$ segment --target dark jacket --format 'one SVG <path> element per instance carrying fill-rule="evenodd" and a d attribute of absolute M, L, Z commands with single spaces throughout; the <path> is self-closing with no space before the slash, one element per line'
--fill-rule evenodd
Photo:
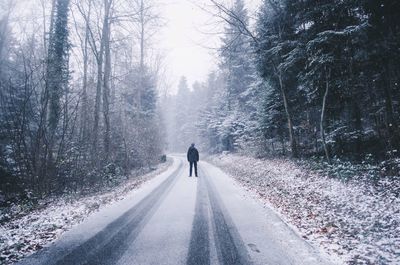
<path fill-rule="evenodd" d="M 190 162 L 198 162 L 199 160 L 199 153 L 197 149 L 195 147 L 191 146 L 188 150 L 187 155 L 187 160 Z"/>

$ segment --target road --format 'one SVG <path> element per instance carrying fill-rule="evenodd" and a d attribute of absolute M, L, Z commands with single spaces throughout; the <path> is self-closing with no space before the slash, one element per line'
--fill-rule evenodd
<path fill-rule="evenodd" d="M 175 156 L 173 164 L 169 170 L 149 182 L 122 201 L 106 207 L 90 217 L 85 222 L 66 233 L 56 242 L 22 261 L 18 264 L 85 264 L 102 265 L 115 264 L 119 265 L 136 264 L 172 265 L 185 264 L 192 265 L 213 264 L 230 265 L 249 264 L 253 265 L 318 264 L 331 264 L 313 247 L 306 242 L 284 223 L 273 210 L 264 207 L 218 168 L 203 161 L 199 162 L 199 178 L 188 177 L 188 169 L 183 157 Z"/>

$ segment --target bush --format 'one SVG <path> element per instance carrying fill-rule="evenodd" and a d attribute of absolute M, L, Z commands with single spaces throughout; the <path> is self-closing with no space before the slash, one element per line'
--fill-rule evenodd
<path fill-rule="evenodd" d="M 165 154 L 161 156 L 160 161 L 161 163 L 165 163 L 167 161 L 167 157 Z"/>

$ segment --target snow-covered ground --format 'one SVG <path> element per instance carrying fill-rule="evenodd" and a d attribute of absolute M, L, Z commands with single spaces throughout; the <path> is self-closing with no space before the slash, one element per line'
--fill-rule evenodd
<path fill-rule="evenodd" d="M 204 161 L 199 163 L 199 178 L 188 177 L 188 165 L 184 156 L 175 156 L 173 164 L 168 170 L 147 182 L 140 188 L 128 193 L 123 200 L 105 206 L 97 212 L 90 215 L 85 221 L 66 232 L 55 242 L 36 254 L 23 260 L 19 264 L 39 265 L 44 264 L 108 264 L 112 265 L 149 264 L 176 265 L 181 264 L 252 264 L 257 265 L 274 264 L 329 265 L 334 264 L 316 248 L 310 245 L 284 223 L 274 211 L 265 207 L 238 183 L 218 168 Z"/>
<path fill-rule="evenodd" d="M 167 170 L 172 163 L 169 159 L 167 163 L 161 164 L 154 170 L 146 174 L 138 176 L 134 176 L 125 182 L 109 191 L 83 197 L 82 196 L 76 197 L 72 195 L 65 196 L 50 200 L 44 200 L 39 203 L 35 210 L 13 218 L 8 222 L 0 226 L 0 264 L 10 264 L 42 248 L 46 245 L 56 240 L 59 236 L 87 218 L 88 216 L 97 211 L 105 205 L 124 199 L 129 192 L 138 188 L 147 181 Z M 23 209 L 13 209 L 17 212 Z"/>
<path fill-rule="evenodd" d="M 209 158 L 211 162 L 220 167 L 227 172 L 242 185 L 264 202 L 266 206 L 274 208 L 286 222 L 295 227 L 302 237 L 319 246 L 342 262 L 349 264 L 400 264 L 400 179 L 382 179 L 373 186 L 367 183 L 358 180 L 343 182 L 333 178 L 326 177 L 301 167 L 290 160 L 278 159 L 258 159 L 242 156 L 227 154 Z"/>

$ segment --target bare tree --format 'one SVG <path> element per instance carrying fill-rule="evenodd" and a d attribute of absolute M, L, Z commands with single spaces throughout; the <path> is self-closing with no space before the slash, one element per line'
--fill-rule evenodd
<path fill-rule="evenodd" d="M 162 24 L 162 20 L 160 16 L 157 12 L 156 7 L 153 1 L 135 0 L 128 0 L 132 5 L 133 9 L 133 13 L 138 14 L 132 18 L 135 25 L 137 40 L 138 38 L 140 52 L 139 59 L 140 82 L 140 86 L 137 92 L 137 103 L 138 109 L 142 109 L 141 97 L 142 99 L 142 91 L 144 84 L 143 78 L 145 74 L 146 68 L 146 52 L 148 48 L 150 40 L 157 31 Z"/>
<path fill-rule="evenodd" d="M 149 41 L 155 29 L 152 25 L 156 16 L 151 16 L 149 1 L 138 1 L 139 6 L 127 5 L 128 0 L 54 0 L 48 1 L 40 0 L 41 5 L 31 11 L 43 16 L 43 20 L 36 20 L 34 26 L 26 25 L 26 21 L 13 22 L 15 17 L 0 17 L 0 55 L 2 59 L 0 69 L 0 121 L 0 141 L 6 135 L 5 145 L 0 142 L 0 172 L 3 164 L 7 164 L 7 157 L 3 157 L 4 145 L 11 150 L 8 155 L 17 166 L 9 165 L 6 173 L 18 180 L 30 180 L 29 190 L 44 196 L 53 192 L 65 190 L 72 187 L 76 190 L 90 184 L 92 188 L 110 179 L 102 177 L 115 171 L 108 171 L 107 166 L 111 165 L 125 169 L 117 171 L 128 174 L 132 168 L 146 165 L 147 154 L 152 147 L 155 151 L 159 146 L 152 139 L 156 139 L 156 118 L 142 117 L 136 106 L 137 96 L 133 97 L 132 104 L 128 106 L 129 96 L 144 88 L 150 92 L 156 89 L 156 74 L 147 70 L 153 65 L 150 57 L 146 57 Z M 13 38 L 12 33 L 7 25 L 8 21 L 18 24 L 18 38 Z M 152 93 L 144 94 L 145 101 L 154 107 Z M 19 45 L 9 45 L 12 41 Z M 69 15 L 73 20 L 69 24 Z M 74 30 L 70 32 L 70 24 Z M 5 7 L 2 1 L 0 7 Z M 1 72 L 5 68 L 7 73 Z"/>
<path fill-rule="evenodd" d="M 104 41 L 105 57 L 104 75 L 103 94 L 103 112 L 105 128 L 104 137 L 104 153 L 105 161 L 108 161 L 109 157 L 110 149 L 110 115 L 109 111 L 110 105 L 109 107 L 110 102 L 109 97 L 110 99 L 110 88 L 111 66 L 111 51 L 110 42 L 111 28 L 110 13 L 112 2 L 114 0 L 104 0 L 104 4 L 107 9 L 104 17 L 103 32 L 102 40 Z"/>

